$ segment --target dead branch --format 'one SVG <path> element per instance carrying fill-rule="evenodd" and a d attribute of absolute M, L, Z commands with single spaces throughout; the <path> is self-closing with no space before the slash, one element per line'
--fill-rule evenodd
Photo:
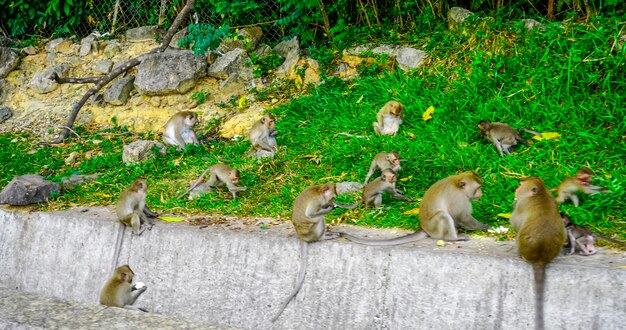
<path fill-rule="evenodd" d="M 160 53 L 166 50 L 174 34 L 177 32 L 178 28 L 187 17 L 192 10 L 195 4 L 195 0 L 188 0 L 183 9 L 179 13 L 169 29 L 167 31 L 160 46 L 153 49 L 146 54 L 128 60 L 105 76 L 99 77 L 73 78 L 61 78 L 54 74 L 50 77 L 58 83 L 95 83 L 96 85 L 88 90 L 77 104 L 72 107 L 72 111 L 69 116 L 67 123 L 57 138 L 51 142 L 42 144 L 56 144 L 61 143 L 67 138 L 80 110 L 85 104 L 89 98 L 95 94 L 106 85 L 121 74 L 136 66 L 142 62 L 146 55 Z"/>

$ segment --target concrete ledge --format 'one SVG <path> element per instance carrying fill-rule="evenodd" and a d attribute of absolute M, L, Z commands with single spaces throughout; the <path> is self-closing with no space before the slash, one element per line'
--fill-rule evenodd
<path fill-rule="evenodd" d="M 0 329 L 57 329 L 61 328 L 68 329 L 135 329 L 139 330 L 164 329 L 205 329 L 209 330 L 228 329 L 224 327 L 217 327 L 195 324 L 181 320 L 154 314 L 112 307 L 74 302 L 8 289 L 0 289 Z"/>
<path fill-rule="evenodd" d="M 115 265 L 129 263 L 136 273 L 136 280 L 146 283 L 148 289 L 135 304 L 153 312 L 203 324 L 216 324 L 252 329 L 533 329 L 534 298 L 531 267 L 517 256 L 513 242 L 498 242 L 488 237 L 438 247 L 429 239 L 410 245 L 388 248 L 362 246 L 345 241 L 326 241 L 310 245 L 307 275 L 302 289 L 275 324 L 268 322 L 295 282 L 299 260 L 298 243 L 288 222 L 273 226 L 268 230 L 259 229 L 264 220 L 228 220 L 226 224 L 202 228 L 185 224 L 160 223 L 139 237 L 130 236 L 130 230 L 125 230 L 119 260 L 113 260 L 119 224 L 113 222 L 114 214 L 107 208 L 87 208 L 51 213 L 23 213 L 0 210 L 0 286 L 92 304 L 98 301 L 99 292 Z M 626 329 L 626 269 L 616 268 L 626 265 L 626 255 L 620 251 L 601 249 L 599 255 L 560 257 L 547 268 L 546 307 L 546 329 Z M 391 236 L 389 231 L 376 231 L 345 226 L 340 229 L 359 235 Z"/>

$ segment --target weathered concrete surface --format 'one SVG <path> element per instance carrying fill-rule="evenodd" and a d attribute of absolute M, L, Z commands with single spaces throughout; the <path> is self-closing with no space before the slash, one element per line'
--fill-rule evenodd
<path fill-rule="evenodd" d="M 135 272 L 135 280 L 144 282 L 149 288 L 135 303 L 156 313 L 204 324 L 215 324 L 254 329 L 533 329 L 534 298 L 531 267 L 517 256 L 513 242 L 495 242 L 491 237 L 437 247 L 433 239 L 393 248 L 367 247 L 344 241 L 324 241 L 310 246 L 308 271 L 302 289 L 273 327 L 269 321 L 295 281 L 299 258 L 298 243 L 289 224 L 284 223 L 261 230 L 262 220 L 235 221 L 203 227 L 159 222 L 153 229 L 136 238 L 125 229 L 118 261 L 113 259 L 119 224 L 113 223 L 114 214 L 107 208 L 87 208 L 53 213 L 18 213 L 0 209 L 0 287 L 4 287 L 90 303 L 97 302 L 100 290 L 115 265 L 129 263 Z M 546 308 L 546 329 L 626 329 L 626 270 L 617 267 L 626 265 L 626 255 L 619 251 L 601 248 L 600 255 L 559 257 L 547 270 Z M 389 232 L 342 226 L 341 230 L 360 235 L 390 236 Z"/>
<path fill-rule="evenodd" d="M 133 329 L 137 330 L 168 329 L 203 329 L 208 330 L 229 329 L 233 328 L 195 324 L 186 321 L 163 316 L 151 313 L 146 313 L 124 309 L 70 301 L 9 289 L 0 288 L 0 329 L 94 329 L 98 330 L 107 329 Z"/>

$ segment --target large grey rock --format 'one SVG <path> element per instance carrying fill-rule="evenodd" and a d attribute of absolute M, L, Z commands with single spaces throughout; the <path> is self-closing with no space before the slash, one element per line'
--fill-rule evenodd
<path fill-rule="evenodd" d="M 45 50 L 49 52 L 54 52 L 59 45 L 65 41 L 65 39 L 63 38 L 57 38 L 48 42 L 45 47 Z"/>
<path fill-rule="evenodd" d="M 449 10 L 448 15 L 448 23 L 451 25 L 459 24 L 464 22 L 469 16 L 473 14 L 472 12 L 466 9 L 459 7 L 453 7 Z"/>
<path fill-rule="evenodd" d="M 5 78 L 19 63 L 19 56 L 18 52 L 10 48 L 0 47 L 0 78 Z"/>
<path fill-rule="evenodd" d="M 249 57 L 243 49 L 238 48 L 225 54 L 214 62 L 208 69 L 208 75 L 220 79 L 226 79 L 235 73 L 240 79 L 248 80 L 253 78 L 253 68 L 247 65 L 250 61 Z"/>
<path fill-rule="evenodd" d="M 130 42 L 138 42 L 150 40 L 155 40 L 157 35 L 161 34 L 161 33 L 157 26 L 144 26 L 135 28 L 126 31 L 126 40 Z"/>
<path fill-rule="evenodd" d="M 193 51 L 185 50 L 176 50 L 176 51 L 147 55 L 143 60 L 137 67 L 137 75 L 135 81 L 135 86 L 143 95 L 154 95 L 183 94 L 192 89 L 195 85 L 198 79 L 206 75 L 206 61 L 204 57 L 194 57 Z"/>
<path fill-rule="evenodd" d="M 119 79 L 115 81 L 107 88 L 103 94 L 103 99 L 108 103 L 115 105 L 121 105 L 125 104 L 129 97 L 130 93 L 134 88 L 134 84 L 135 76 L 128 76 Z"/>
<path fill-rule="evenodd" d="M 274 48 L 275 53 L 285 59 L 282 65 L 278 67 L 276 71 L 277 75 L 289 75 L 295 67 L 300 57 L 300 49 L 297 36 L 287 41 L 284 41 L 276 45 Z"/>
<path fill-rule="evenodd" d="M 159 148 L 159 153 L 164 155 L 166 152 L 166 148 L 162 143 L 155 141 L 139 140 L 124 146 L 122 158 L 123 162 L 127 164 L 132 163 L 137 163 L 142 162 L 156 155 L 153 150 L 154 146 L 155 147 Z"/>
<path fill-rule="evenodd" d="M 58 85 L 54 80 L 50 78 L 53 72 L 56 72 L 60 77 L 64 77 L 68 71 L 70 67 L 70 63 L 63 63 L 53 67 L 49 67 L 40 72 L 36 73 L 31 80 L 29 84 L 29 87 L 38 93 L 43 94 L 48 93 L 56 89 Z"/>
<path fill-rule="evenodd" d="M 397 55 L 396 60 L 402 70 L 410 70 L 418 68 L 419 66 L 423 64 L 425 59 L 426 59 L 427 55 L 424 51 L 415 49 L 410 47 L 404 47 L 399 49 Z"/>
<path fill-rule="evenodd" d="M 0 106 L 0 123 L 1 123 L 7 120 L 13 115 L 10 109 L 6 106 Z"/>
<path fill-rule="evenodd" d="M 120 43 L 116 40 L 108 40 L 103 52 L 104 57 L 109 59 L 120 53 L 121 49 L 121 47 Z"/>
<path fill-rule="evenodd" d="M 373 54 L 377 55 L 384 54 L 389 56 L 390 57 L 397 57 L 399 51 L 399 47 L 391 45 L 385 44 L 373 48 L 372 50 L 371 50 Z"/>
<path fill-rule="evenodd" d="M 45 202 L 52 197 L 52 193 L 60 194 L 60 185 L 56 183 L 46 180 L 41 175 L 29 174 L 25 175 L 14 177 L 0 193 L 0 204 L 19 205 L 27 205 L 36 203 Z"/>

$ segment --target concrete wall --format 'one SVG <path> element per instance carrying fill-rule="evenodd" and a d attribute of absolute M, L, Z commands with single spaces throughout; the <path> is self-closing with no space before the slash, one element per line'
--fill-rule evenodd
<path fill-rule="evenodd" d="M 90 208 L 51 213 L 15 213 L 0 209 L 0 286 L 84 302 L 97 303 L 100 289 L 110 274 L 114 264 L 131 264 L 137 280 L 146 283 L 148 289 L 135 305 L 147 308 L 156 313 L 177 317 L 194 322 L 254 329 L 271 329 L 270 319 L 295 282 L 299 259 L 298 242 L 288 224 L 273 226 L 268 230 L 260 230 L 257 224 L 214 225 L 207 228 L 160 222 L 151 230 L 136 238 L 125 229 L 118 261 L 113 260 L 119 224 L 113 222 L 114 214 L 106 208 Z M 531 267 L 517 256 L 512 242 L 495 242 L 491 237 L 437 247 L 431 239 L 412 245 L 388 248 L 362 246 L 345 241 L 326 241 L 310 245 L 307 275 L 302 289 L 272 328 L 282 329 L 533 329 L 534 300 Z M 562 257 L 548 267 L 545 312 L 547 329 L 626 329 L 626 269 L 616 268 L 626 265 L 626 257 L 622 251 L 602 250 L 601 255 Z M 373 234 L 369 231 L 346 227 L 340 230 Z"/>

